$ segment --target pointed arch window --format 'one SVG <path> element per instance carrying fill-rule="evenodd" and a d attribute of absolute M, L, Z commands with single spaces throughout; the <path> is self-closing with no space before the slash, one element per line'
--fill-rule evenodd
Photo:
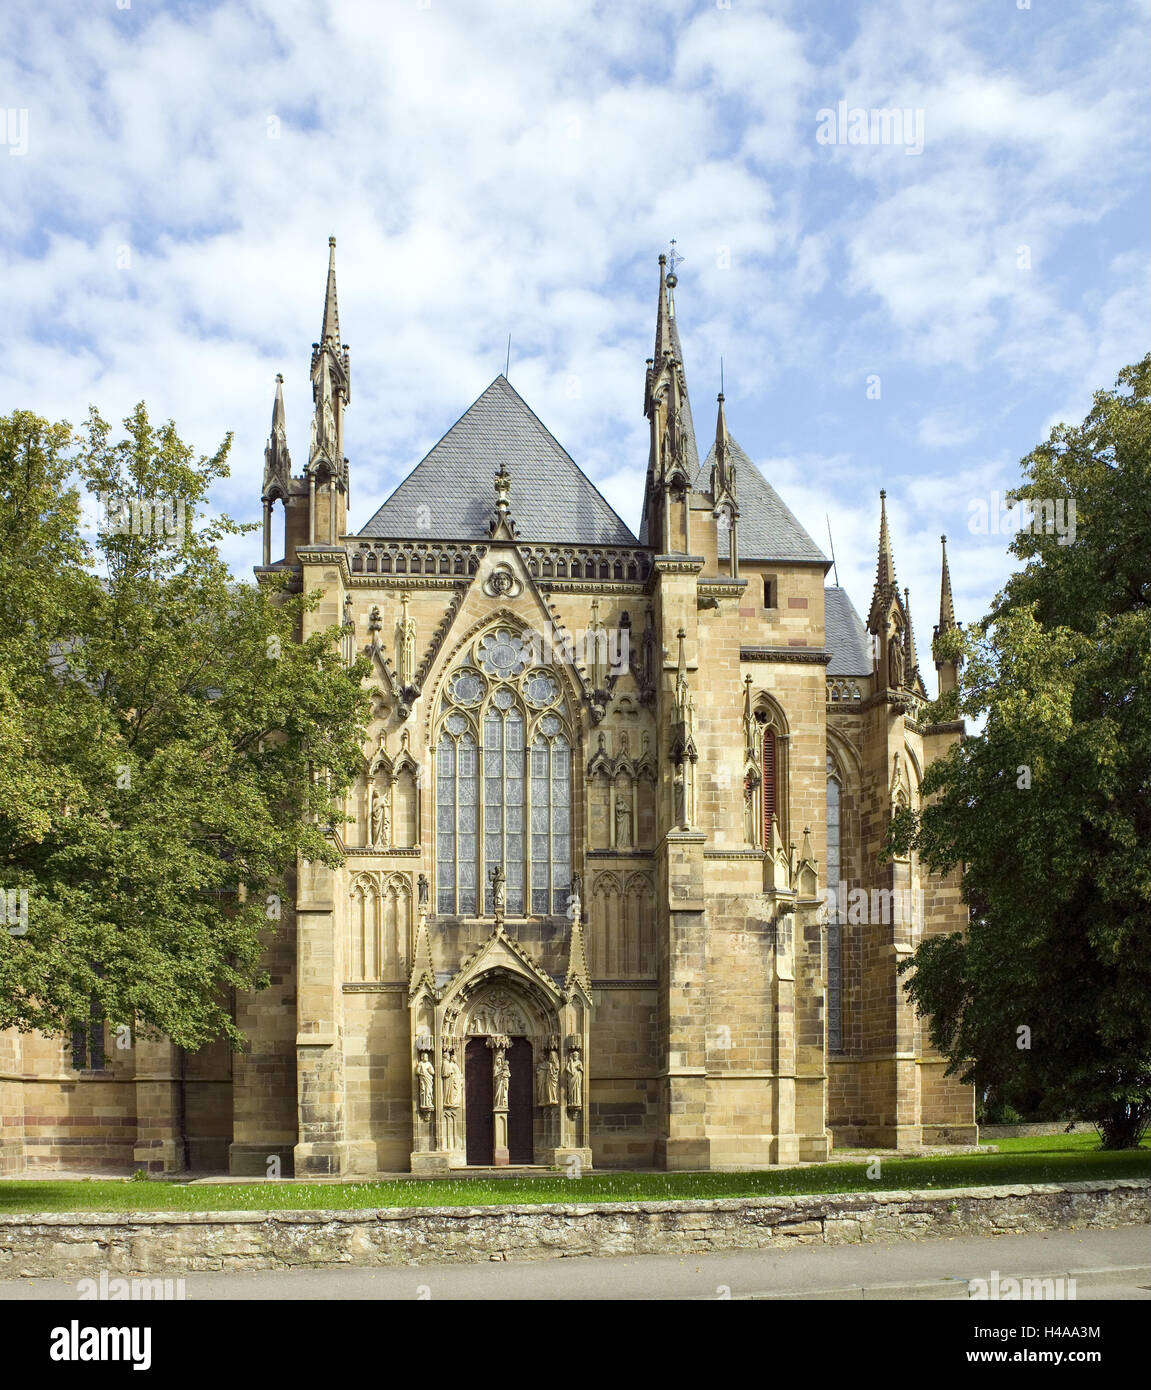
<path fill-rule="evenodd" d="M 564 912 L 571 883 L 572 788 L 570 727 L 559 681 L 547 668 L 532 667 L 531 652 L 518 634 L 502 627 L 484 635 L 475 644 L 471 657 L 452 673 L 445 686 L 436 751 L 436 905 L 440 914 L 490 914 L 494 908 L 490 875 L 496 865 L 505 873 L 505 909 L 509 916 Z"/>
<path fill-rule="evenodd" d="M 777 816 L 777 748 L 776 733 L 774 729 L 768 728 L 763 732 L 761 751 L 761 782 L 763 841 L 765 848 L 770 850 L 772 846 L 772 832 Z"/>
<path fill-rule="evenodd" d="M 826 888 L 835 895 L 829 898 L 827 977 L 827 1015 L 828 1048 L 830 1052 L 841 1052 L 843 1048 L 842 966 L 842 821 L 843 783 L 835 759 L 827 757 L 827 827 Z"/>

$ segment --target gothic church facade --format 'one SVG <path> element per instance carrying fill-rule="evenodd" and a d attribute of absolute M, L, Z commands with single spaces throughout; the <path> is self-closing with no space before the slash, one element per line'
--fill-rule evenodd
<path fill-rule="evenodd" d="M 639 535 L 632 533 L 502 374 L 491 384 L 358 532 L 348 532 L 350 470 L 343 446 L 351 364 L 339 331 L 333 239 L 320 340 L 311 353 L 314 414 L 306 467 L 293 474 L 279 385 L 265 460 L 262 579 L 287 569 L 301 588 L 323 593 L 302 634 L 341 625 L 346 655 L 370 657 L 375 719 L 339 839 L 343 868 L 301 863 L 268 961 L 272 987 L 235 1005 L 250 1046 L 232 1058 L 220 1048 L 185 1058 L 163 1042 L 81 1057 L 58 1039 L 0 1037 L 0 1097 L 33 1121 L 5 1131 L 0 1165 L 74 1168 L 119 1163 L 326 1175 L 513 1165 L 703 1169 L 814 1161 L 843 1146 L 913 1150 L 924 1144 L 976 1142 L 973 1090 L 949 1078 L 899 985 L 898 966 L 924 936 L 964 928 L 958 877 L 931 877 L 914 858 L 879 859 L 894 810 L 917 803 L 923 770 L 963 734 L 961 724 L 930 725 L 907 590 L 899 590 L 882 493 L 876 579 L 865 623 L 843 589 L 826 584 L 830 563 L 729 431 L 721 393 L 707 449 L 697 443 L 675 308 L 676 276 L 660 256 L 654 350 L 642 385 L 650 445 Z M 945 549 L 938 630 L 955 624 Z M 278 508 L 283 507 L 283 555 L 272 556 Z M 941 690 L 957 682 L 953 664 L 936 669 Z"/>

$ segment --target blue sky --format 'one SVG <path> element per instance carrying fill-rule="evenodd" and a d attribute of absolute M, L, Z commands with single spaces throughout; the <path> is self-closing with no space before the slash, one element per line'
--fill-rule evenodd
<path fill-rule="evenodd" d="M 6 368 L 1 405 L 81 422 L 90 402 L 117 419 L 139 398 L 204 452 L 233 430 L 232 475 L 214 501 L 239 519 L 256 519 L 275 372 L 282 370 L 295 469 L 306 460 L 310 407 L 307 360 L 320 326 L 328 234 L 337 235 L 342 334 L 352 349 L 352 401 L 346 425 L 356 528 L 502 368 L 512 333 L 511 381 L 634 529 L 638 524 L 647 442 L 642 410 L 644 359 L 651 353 L 659 253 L 673 236 L 683 260 L 676 299 L 698 436 L 711 435 L 722 355 L 730 429 L 822 546 L 829 513 L 842 582 L 865 611 L 874 569 L 879 487 L 887 486 L 899 582 L 908 584 L 922 651 L 938 606 L 938 535 L 947 532 L 960 618 L 980 616 L 1010 570 L 1002 536 L 969 533 L 970 504 L 1017 481 L 1019 460 L 1060 419 L 1081 420 L 1095 391 L 1148 349 L 1146 53 L 1150 0 L 967 0 L 797 3 L 529 4 L 516 0 L 384 0 L 380 3 L 231 0 L 226 4 L 50 0 L 0 17 L 0 247 Z M 923 145 L 819 143 L 820 110 L 848 108 L 921 111 Z M 256 535 L 227 552 L 240 572 L 260 558 Z"/>

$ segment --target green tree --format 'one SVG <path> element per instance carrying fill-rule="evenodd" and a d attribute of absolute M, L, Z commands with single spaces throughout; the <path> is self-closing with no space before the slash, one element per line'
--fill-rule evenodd
<path fill-rule="evenodd" d="M 1024 563 L 977 626 L 939 641 L 966 659 L 959 690 L 936 705 L 935 717 L 985 718 L 984 732 L 960 742 L 923 777 L 923 813 L 902 815 L 891 827 L 890 848 L 913 846 L 936 871 L 960 865 L 970 920 L 968 932 L 924 941 L 906 964 L 906 987 L 953 1073 L 983 1086 L 1043 1093 L 1046 1103 L 1096 1122 L 1106 1149 L 1136 1146 L 1151 1117 L 1151 355 L 1120 373 L 1116 390 L 1099 392 L 1081 427 L 1059 426 L 1022 463 L 1024 481 L 1014 492 L 1040 517 L 1047 499 L 1075 502 L 1073 542 L 1035 526 L 1018 534 L 1011 549 Z"/>
<path fill-rule="evenodd" d="M 58 1031 L 88 1014 L 93 999 L 107 1021 L 157 1029 L 190 1049 L 222 1034 L 240 1043 L 229 1009 L 230 990 L 262 987 L 261 955 L 298 856 L 335 865 L 340 859 L 329 829 L 343 819 L 343 796 L 359 766 L 369 704 L 363 660 L 348 671 L 331 628 L 299 642 L 302 618 L 320 599 L 291 592 L 289 577 L 260 587 L 235 583 L 218 551 L 221 538 L 253 529 L 207 511 L 209 488 L 226 473 L 230 436 L 213 457 L 196 459 L 171 424 L 155 427 L 140 404 L 118 438 L 94 410 L 80 436 L 22 411 L 0 421 L 0 889 L 28 891 L 28 921 L 0 931 L 0 1025 Z M 80 532 L 81 486 L 95 497 L 102 514 L 98 543 L 88 548 Z"/>

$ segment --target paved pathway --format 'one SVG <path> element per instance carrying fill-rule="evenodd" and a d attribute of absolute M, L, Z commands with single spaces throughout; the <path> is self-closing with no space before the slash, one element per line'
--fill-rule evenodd
<path fill-rule="evenodd" d="M 1151 1300 L 1151 1232 L 1147 1226 L 842 1247 L 805 1246 L 794 1249 L 681 1256 L 581 1257 L 543 1261 L 312 1270 L 185 1275 L 187 1299 L 268 1300 L 366 1300 L 375 1299 L 546 1300 L 870 1299 L 967 1299 L 969 1278 L 1073 1275 L 1078 1300 Z M 56 1280 L 0 1281 L 0 1300 L 68 1299 L 77 1297 L 75 1282 Z"/>

